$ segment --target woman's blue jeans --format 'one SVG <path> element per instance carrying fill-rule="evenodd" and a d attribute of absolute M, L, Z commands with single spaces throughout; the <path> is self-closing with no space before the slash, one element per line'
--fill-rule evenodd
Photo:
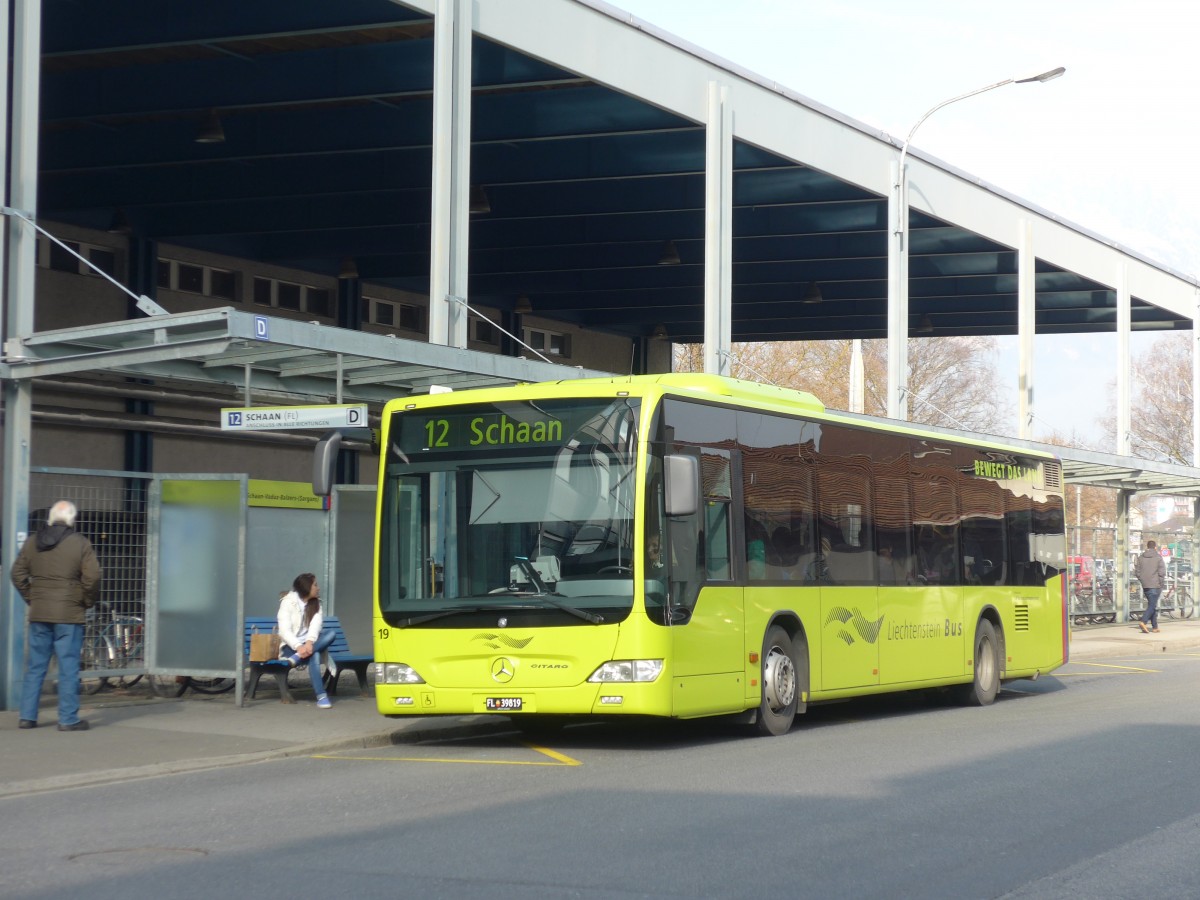
<path fill-rule="evenodd" d="M 331 629 L 323 629 L 313 646 L 313 652 L 307 661 L 310 678 L 315 694 L 318 698 L 326 693 L 321 675 L 320 660 L 321 653 L 331 645 L 335 638 L 335 632 Z M 285 647 L 286 655 L 294 654 L 295 648 Z M 301 664 L 305 663 L 302 659 Z"/>
<path fill-rule="evenodd" d="M 40 697 L 52 653 L 58 659 L 58 723 L 64 725 L 73 725 L 79 721 L 80 690 L 80 657 L 85 625 L 36 622 L 30 622 L 28 626 L 28 653 L 20 703 L 20 719 L 37 722 Z"/>

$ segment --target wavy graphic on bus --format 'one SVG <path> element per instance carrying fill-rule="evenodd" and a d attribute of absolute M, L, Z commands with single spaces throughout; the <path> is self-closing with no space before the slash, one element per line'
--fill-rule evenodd
<path fill-rule="evenodd" d="M 859 637 L 869 643 L 876 643 L 882 627 L 885 616 L 881 616 L 873 622 L 869 620 L 856 607 L 852 611 L 844 607 L 836 606 L 831 608 L 825 624 L 827 626 L 836 620 L 842 624 L 852 623 Z M 855 642 L 852 634 L 845 628 L 840 628 L 837 636 L 849 646 Z"/>
<path fill-rule="evenodd" d="M 485 633 L 481 633 L 474 636 L 471 640 L 483 640 L 486 646 L 492 649 L 499 649 L 501 645 L 513 649 L 522 649 L 532 641 L 532 636 L 522 639 L 517 639 L 505 634 Z"/>

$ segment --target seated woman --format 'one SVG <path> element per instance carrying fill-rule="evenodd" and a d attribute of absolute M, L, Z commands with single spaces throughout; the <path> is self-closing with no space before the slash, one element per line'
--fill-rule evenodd
<path fill-rule="evenodd" d="M 307 659 L 310 678 L 316 697 L 317 707 L 328 710 L 332 705 L 325 690 L 320 669 L 320 655 L 334 642 L 335 634 L 332 629 L 324 629 L 319 593 L 319 585 L 313 573 L 303 573 L 294 578 L 293 589 L 281 598 L 277 620 L 281 639 L 280 658 L 286 658 L 290 666 L 295 667 Z M 331 657 L 327 659 L 331 675 L 336 674 L 336 665 Z"/>

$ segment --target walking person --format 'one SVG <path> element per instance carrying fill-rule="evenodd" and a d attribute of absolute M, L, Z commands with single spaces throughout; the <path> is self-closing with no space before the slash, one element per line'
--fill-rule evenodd
<path fill-rule="evenodd" d="M 1157 605 L 1166 574 L 1165 563 L 1153 540 L 1147 540 L 1144 552 L 1136 558 L 1135 574 L 1139 581 L 1147 604 L 1139 625 L 1143 633 L 1159 633 Z"/>
<path fill-rule="evenodd" d="M 58 731 L 83 731 L 89 728 L 88 722 L 79 718 L 80 690 L 80 658 L 87 611 L 98 599 L 102 573 L 90 540 L 73 529 L 78 511 L 73 503 L 61 499 L 50 508 L 46 524 L 25 541 L 11 570 L 11 581 L 28 605 L 28 650 L 20 702 L 19 729 L 37 728 L 40 697 L 52 653 L 58 660 Z"/>
<path fill-rule="evenodd" d="M 292 668 L 307 660 L 310 678 L 316 697 L 317 707 L 328 710 L 332 705 L 325 690 L 320 667 L 322 653 L 334 642 L 335 632 L 331 629 L 324 629 L 317 578 L 313 573 L 303 573 L 294 578 L 293 589 L 282 597 L 277 618 L 281 640 L 280 658 L 286 658 Z M 326 656 L 331 677 L 336 676 L 336 662 Z"/>

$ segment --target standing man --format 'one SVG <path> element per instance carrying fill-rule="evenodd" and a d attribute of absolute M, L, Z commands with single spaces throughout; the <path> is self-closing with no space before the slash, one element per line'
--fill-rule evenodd
<path fill-rule="evenodd" d="M 73 503 L 61 499 L 50 508 L 46 525 L 26 540 L 11 570 L 11 580 L 28 605 L 28 653 L 21 698 L 19 729 L 36 728 L 41 691 L 52 652 L 58 659 L 58 731 L 82 731 L 88 729 L 88 721 L 79 719 L 80 655 L 84 633 L 85 613 L 97 600 L 102 573 L 90 541 L 73 529 L 78 511 Z"/>
<path fill-rule="evenodd" d="M 1142 633 L 1159 632 L 1157 604 L 1166 574 L 1165 563 L 1153 540 L 1147 540 L 1144 552 L 1136 559 L 1135 574 L 1141 585 L 1143 594 L 1148 604 L 1139 625 Z"/>

